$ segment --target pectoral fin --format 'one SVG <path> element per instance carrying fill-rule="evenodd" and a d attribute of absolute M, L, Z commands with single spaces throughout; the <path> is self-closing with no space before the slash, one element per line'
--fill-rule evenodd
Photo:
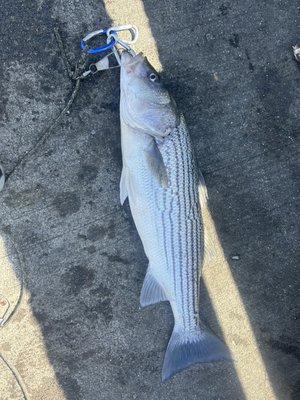
<path fill-rule="evenodd" d="M 166 188 L 168 185 L 168 179 L 167 170 L 157 144 L 154 139 L 150 142 L 148 149 L 145 152 L 147 164 L 151 172 L 161 187 Z"/>
<path fill-rule="evenodd" d="M 123 205 L 125 201 L 128 196 L 127 181 L 126 174 L 126 170 L 124 166 L 123 167 L 120 182 L 120 199 L 121 205 Z"/>

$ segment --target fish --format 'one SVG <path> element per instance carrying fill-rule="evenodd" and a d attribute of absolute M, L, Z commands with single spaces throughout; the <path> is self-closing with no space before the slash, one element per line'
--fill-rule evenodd
<path fill-rule="evenodd" d="M 199 297 L 200 277 L 204 254 L 204 239 L 201 212 L 201 202 L 206 201 L 205 189 L 199 200 L 198 186 L 205 187 L 204 179 L 197 166 L 196 159 L 186 123 L 175 102 L 164 85 L 159 75 L 142 53 L 134 56 L 124 51 L 121 56 L 120 89 L 120 114 L 122 161 L 123 165 L 120 183 L 120 200 L 122 205 L 127 197 L 133 219 L 149 262 L 140 295 L 140 306 L 144 307 L 164 301 L 169 301 L 174 317 L 174 327 L 165 354 L 162 372 L 162 381 L 166 381 L 176 373 L 196 363 L 231 360 L 231 356 L 227 347 L 214 333 L 204 326 L 199 317 Z"/>

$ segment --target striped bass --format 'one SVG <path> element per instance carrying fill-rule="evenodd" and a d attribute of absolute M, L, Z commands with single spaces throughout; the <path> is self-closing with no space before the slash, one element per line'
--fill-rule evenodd
<path fill-rule="evenodd" d="M 162 378 L 164 382 L 177 372 L 195 363 L 230 359 L 230 355 L 225 345 L 201 323 L 199 316 L 199 299 L 200 273 L 203 262 L 204 246 L 200 203 L 198 193 L 198 173 L 189 134 L 183 117 L 179 114 L 175 103 L 161 82 L 157 73 L 142 54 L 133 56 L 123 51 L 121 59 L 121 97 L 120 102 L 121 140 L 123 167 L 120 185 L 120 194 L 121 204 L 128 197 L 132 215 L 149 263 L 141 292 L 140 303 L 142 307 L 164 301 L 169 301 L 174 317 L 174 328 L 166 352 L 163 367 Z"/>

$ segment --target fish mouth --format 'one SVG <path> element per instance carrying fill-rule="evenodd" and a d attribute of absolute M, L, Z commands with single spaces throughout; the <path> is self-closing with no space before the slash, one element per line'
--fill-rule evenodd
<path fill-rule="evenodd" d="M 127 51 L 123 51 L 121 55 L 121 66 L 128 67 L 130 68 L 138 64 L 142 63 L 145 59 L 145 57 L 143 53 L 142 52 L 134 56 Z"/>

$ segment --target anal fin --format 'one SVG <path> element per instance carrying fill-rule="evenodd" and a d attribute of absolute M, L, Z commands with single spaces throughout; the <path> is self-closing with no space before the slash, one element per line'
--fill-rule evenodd
<path fill-rule="evenodd" d="M 150 268 L 148 267 L 147 271 L 142 288 L 140 298 L 140 303 L 141 307 L 143 307 L 158 303 L 162 301 L 168 301 L 168 300 L 162 288 L 155 278 L 152 274 Z"/>

